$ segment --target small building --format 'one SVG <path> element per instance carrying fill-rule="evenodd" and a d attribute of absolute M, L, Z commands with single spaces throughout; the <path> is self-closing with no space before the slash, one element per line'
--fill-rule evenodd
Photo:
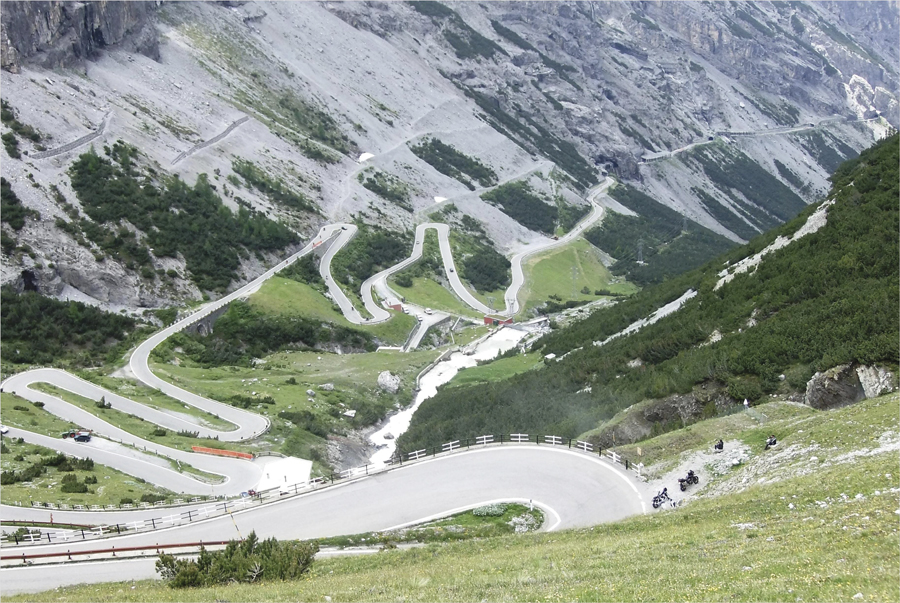
<path fill-rule="evenodd" d="M 486 315 L 484 318 L 484 324 L 490 326 L 511 325 L 514 321 L 512 317 L 501 317 Z"/>
<path fill-rule="evenodd" d="M 383 301 L 383 304 L 386 308 L 394 310 L 398 312 L 402 312 L 403 310 L 401 300 L 393 297 L 389 297 Z"/>

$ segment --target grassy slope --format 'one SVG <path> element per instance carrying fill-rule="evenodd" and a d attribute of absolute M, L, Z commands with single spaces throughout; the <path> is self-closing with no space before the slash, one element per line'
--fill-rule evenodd
<path fill-rule="evenodd" d="M 543 366 L 540 354 L 519 354 L 510 358 L 502 358 L 483 365 L 465 369 L 459 372 L 445 387 L 454 387 L 470 385 L 476 383 L 501 380 L 522 372 Z"/>
<path fill-rule="evenodd" d="M 76 424 L 64 420 L 44 410 L 33 405 L 28 401 L 12 393 L 4 392 L 0 395 L 0 411 L 4 425 L 17 427 L 40 434 L 55 437 L 68 430 L 80 427 Z M 15 409 L 16 405 L 27 410 Z"/>
<path fill-rule="evenodd" d="M 198 367 L 183 359 L 180 366 L 169 364 L 153 364 L 152 368 L 157 375 L 192 392 L 216 399 L 226 399 L 234 395 L 263 397 L 271 396 L 276 404 L 251 406 L 248 410 L 264 414 L 274 420 L 271 434 L 277 438 L 296 430 L 285 426 L 277 416 L 280 411 L 296 411 L 308 410 L 339 431 L 360 426 L 365 416 L 373 413 L 382 416 L 397 405 L 408 405 L 417 374 L 440 353 L 434 350 L 407 353 L 388 351 L 366 354 L 330 354 L 319 352 L 282 352 L 266 357 L 266 364 L 254 368 L 229 366 L 213 368 Z M 388 394 L 377 387 L 377 375 L 386 369 L 401 378 L 401 387 L 397 394 Z M 347 408 L 361 411 L 354 420 L 340 415 Z M 267 449 L 272 446 L 267 434 L 256 444 Z M 319 390 L 318 386 L 327 383 L 334 384 L 334 391 Z M 305 391 L 311 388 L 317 391 L 311 402 Z M 293 377 L 297 384 L 286 383 Z"/>
<path fill-rule="evenodd" d="M 629 294 L 638 290 L 631 282 L 610 285 L 611 273 L 602 263 L 595 247 L 585 240 L 580 238 L 570 244 L 529 258 L 523 267 L 525 278 L 525 284 L 520 293 L 519 298 L 523 308 L 526 312 L 546 301 L 551 294 L 556 294 L 564 299 L 587 300 L 592 301 L 596 299 L 595 290 L 608 289 L 616 293 Z M 572 266 L 576 268 L 574 288 L 575 294 L 573 298 Z M 590 290 L 590 294 L 582 294 L 582 289 L 586 286 Z"/>
<path fill-rule="evenodd" d="M 318 352 L 281 352 L 266 358 L 266 365 L 260 368 L 230 367 L 204 368 L 166 364 L 152 364 L 153 371 L 167 378 L 175 377 L 173 381 L 183 387 L 198 387 L 194 391 L 202 395 L 214 394 L 224 396 L 234 393 L 246 393 L 251 386 L 241 380 L 256 378 L 261 380 L 251 387 L 261 395 L 271 395 L 276 401 L 293 399 L 294 393 L 285 393 L 284 380 L 293 377 L 297 379 L 299 386 L 305 388 L 327 383 L 335 384 L 335 389 L 357 389 L 361 391 L 368 391 L 376 387 L 377 375 L 386 369 L 401 377 L 401 389 L 415 387 L 415 378 L 420 370 L 438 355 L 438 351 L 419 351 L 407 353 L 388 350 L 371 354 L 329 354 Z"/>
<path fill-rule="evenodd" d="M 46 383 L 35 384 L 34 389 L 53 395 L 82 409 L 127 432 L 160 445 L 184 451 L 190 451 L 193 445 L 241 451 L 252 451 L 252 449 L 238 442 L 224 442 L 212 440 L 205 438 L 195 438 L 177 435 L 177 432 L 167 429 L 162 429 L 167 432 L 165 436 L 155 436 L 151 433 L 157 428 L 155 424 L 134 415 L 118 410 L 114 407 L 107 409 L 99 409 L 93 400 Z"/>
<path fill-rule="evenodd" d="M 176 590 L 151 580 L 131 585 L 115 584 L 66 588 L 35 595 L 8 597 L 9 601 L 188 601 L 229 600 L 252 601 L 339 600 L 354 601 L 396 600 L 413 601 L 462 600 L 567 601 L 850 600 L 859 592 L 865 601 L 895 601 L 900 599 L 896 492 L 900 483 L 897 465 L 897 394 L 834 411 L 805 413 L 800 430 L 796 415 L 767 421 L 765 431 L 787 430 L 779 449 L 765 453 L 754 447 L 749 461 L 721 478 L 738 485 L 744 477 L 753 477 L 733 495 L 699 498 L 689 505 L 592 528 L 554 533 L 481 539 L 406 551 L 317 561 L 308 578 L 294 582 Z M 668 446 L 671 454 L 706 448 L 687 438 L 677 445 L 675 433 L 644 443 L 650 449 Z M 732 435 L 758 443 L 758 429 L 752 427 Z"/>
<path fill-rule="evenodd" d="M 4 485 L 0 491 L 0 501 L 4 504 L 28 504 L 32 501 L 95 505 L 118 504 L 123 496 L 138 499 L 144 493 L 171 494 L 167 491 L 123 473 L 96 463 L 93 471 L 75 471 L 81 482 L 86 475 L 93 474 L 98 478 L 98 484 L 89 486 L 93 493 L 80 494 L 60 492 L 59 484 L 62 476 L 55 468 L 48 468 L 46 474 L 30 482 L 21 482 L 10 485 Z M 29 430 L 54 437 L 78 425 L 64 421 L 37 407 L 20 397 L 4 392 L 0 397 L 0 404 L 4 424 Z M 31 444 L 18 444 L 12 438 L 4 438 L 4 443 L 10 451 L 2 454 L 2 470 L 22 470 L 36 460 L 35 450 L 50 450 Z M 14 456 L 24 455 L 25 461 L 15 461 Z M 13 410 L 13 406 L 26 407 L 28 411 Z"/>
<path fill-rule="evenodd" d="M 234 425 L 228 421 L 195 407 L 186 405 L 162 392 L 153 389 L 139 382 L 92 373 L 84 372 L 81 376 L 93 383 L 129 399 L 159 410 L 188 415 L 199 418 L 201 422 L 214 429 L 225 431 L 236 429 Z"/>
<path fill-rule="evenodd" d="M 405 288 L 398 285 L 392 276 L 388 281 L 392 288 L 404 297 L 406 301 L 424 307 L 428 307 L 458 315 L 480 318 L 483 316 L 465 304 L 453 293 L 428 277 L 413 277 L 413 286 Z"/>
<path fill-rule="evenodd" d="M 260 310 L 270 314 L 302 315 L 306 317 L 316 318 L 339 325 L 360 330 L 371 334 L 387 345 L 402 345 L 415 325 L 415 318 L 404 314 L 392 312 L 393 318 L 385 323 L 377 325 L 353 325 L 338 311 L 332 303 L 311 286 L 289 279 L 276 276 L 268 280 L 257 293 L 253 294 L 249 299 L 251 305 Z M 361 308 L 361 303 L 356 306 Z"/>

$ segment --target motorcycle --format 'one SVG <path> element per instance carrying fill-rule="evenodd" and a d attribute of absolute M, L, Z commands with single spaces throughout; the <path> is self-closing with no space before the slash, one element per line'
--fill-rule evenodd
<path fill-rule="evenodd" d="M 689 485 L 699 484 L 699 477 L 695 474 L 693 470 L 689 470 L 687 476 L 684 478 L 679 478 L 679 485 L 681 491 L 685 491 Z"/>
<path fill-rule="evenodd" d="M 671 499 L 668 495 L 666 490 L 663 490 L 654 497 L 652 501 L 652 505 L 654 509 L 656 509 L 663 505 L 667 501 L 671 501 Z"/>

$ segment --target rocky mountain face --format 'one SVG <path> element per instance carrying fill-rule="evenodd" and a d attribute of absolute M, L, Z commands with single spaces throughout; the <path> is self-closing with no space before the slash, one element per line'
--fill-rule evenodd
<path fill-rule="evenodd" d="M 17 120 L 42 134 L 39 141 L 16 134 L 22 156 L 3 156 L 2 173 L 24 206 L 35 211 L 20 229 L 2 228 L 18 245 L 4 257 L 1 281 L 123 309 L 166 305 L 203 294 L 186 275 L 182 257 L 152 257 L 154 273 L 176 272 L 175 280 L 137 271 L 109 257 L 99 262 L 96 244 L 71 235 L 71 208 L 83 209 L 67 172 L 80 153 L 121 140 L 140 149 L 142 164 L 190 183 L 205 173 L 228 208 L 250 207 L 287 223 L 305 238 L 326 221 L 355 219 L 402 231 L 425 219 L 439 197 L 480 222 L 499 250 L 510 253 L 542 237 L 479 198 L 483 188 L 442 173 L 411 149 L 433 137 L 493 169 L 499 183 L 525 179 L 547 199 L 582 205 L 584 191 L 607 171 L 717 233 L 741 242 L 772 226 L 824 194 L 831 169 L 899 124 L 896 2 L 335 2 L 303 3 L 227 2 L 4 2 L 0 11 L 3 99 Z M 236 171 L 247 162 L 316 206 L 317 213 L 289 206 Z M 263 255 L 245 257 L 239 279 L 249 280 L 275 258 Z M 392 194 L 363 184 L 379 172 L 393 185 Z M 13 135 L 13 123 L 4 119 L 3 133 Z"/>
<path fill-rule="evenodd" d="M 82 66 L 87 59 L 95 58 L 102 49 L 116 47 L 140 53 L 154 59 L 159 58 L 158 37 L 152 19 L 157 4 L 152 2 L 66 2 L 52 1 L 30 2 L 14 0 L 4 4 L 0 19 L 0 68 L 19 74 L 22 61 L 50 69 Z"/>

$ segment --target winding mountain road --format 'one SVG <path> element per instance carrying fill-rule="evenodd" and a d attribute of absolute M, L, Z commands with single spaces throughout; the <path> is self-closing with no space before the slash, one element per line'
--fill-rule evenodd
<path fill-rule="evenodd" d="M 129 365 L 130 372 L 144 384 L 182 402 L 232 423 L 235 430 L 219 430 L 200 424 L 189 417 L 151 408 L 58 369 L 37 369 L 10 376 L 0 387 L 33 402 L 40 402 L 54 414 L 115 441 L 95 440 L 92 446 L 78 445 L 21 430 L 18 436 L 28 441 L 71 454 L 89 450 L 94 459 L 177 492 L 235 494 L 254 487 L 259 482 L 261 470 L 251 463 L 242 462 L 254 468 L 243 467 L 238 461 L 187 453 L 151 442 L 113 426 L 99 417 L 59 398 L 30 387 L 36 383 L 47 383 L 95 401 L 105 398 L 117 410 L 132 414 L 161 427 L 175 431 L 197 431 L 201 437 L 217 438 L 221 441 L 239 441 L 259 436 L 269 428 L 269 418 L 197 395 L 160 378 L 149 367 L 150 353 L 167 338 L 228 305 L 257 291 L 264 282 L 295 261 L 322 245 L 328 246 L 320 263 L 320 272 L 331 296 L 349 322 L 356 324 L 373 324 L 389 320 L 391 315 L 374 301 L 373 290 L 382 298 L 401 297 L 387 286 L 387 278 L 419 260 L 422 255 L 425 235 L 430 228 L 436 231 L 446 278 L 456 295 L 475 310 L 489 315 L 490 309 L 474 296 L 458 276 L 449 240 L 449 226 L 442 223 L 424 223 L 417 227 L 411 256 L 366 280 L 361 287 L 361 298 L 372 319 L 364 318 L 331 274 L 331 263 L 334 256 L 351 241 L 358 228 L 351 224 L 332 224 L 323 227 L 307 245 L 251 282 L 228 295 L 208 304 L 155 334 L 140 344 L 131 355 Z M 569 243 L 603 216 L 603 209 L 595 200 L 614 182 L 609 178 L 589 191 L 592 212 L 566 235 L 558 240 L 545 239 L 512 257 L 512 282 L 506 293 L 505 315 L 514 315 L 518 309 L 518 293 L 525 280 L 521 263 L 527 256 Z M 223 484 L 211 485 L 176 471 L 167 461 L 134 450 L 153 450 L 163 456 L 227 478 Z M 429 317 L 429 324 L 441 320 L 444 315 Z M 420 327 L 416 335 L 419 340 L 426 329 Z"/>
<path fill-rule="evenodd" d="M 99 548 L 168 545 L 180 542 L 216 541 L 235 538 L 255 530 L 259 538 L 302 539 L 396 529 L 494 502 L 533 503 L 545 512 L 545 530 L 584 527 L 648 512 L 646 486 L 618 465 L 576 451 L 542 446 L 510 445 L 455 453 L 351 481 L 341 485 L 217 517 L 155 531 L 92 541 L 16 547 L 16 554 L 70 552 Z M 3 595 L 18 592 L 43 576 L 54 575 L 55 567 L 7 567 L 0 571 Z M 96 513 L 55 512 L 59 521 L 97 521 Z M 118 514 L 114 519 L 134 521 L 145 510 Z M 131 578 L 132 565 L 124 564 L 116 577 L 121 580 Z M 69 577 L 67 584 L 85 581 L 76 574 Z"/>
<path fill-rule="evenodd" d="M 545 447 L 508 446 L 460 453 L 407 466 L 235 514 L 246 532 L 254 528 L 261 537 L 306 538 L 386 529 L 500 500 L 532 501 L 546 509 L 548 529 L 589 525 L 647 511 L 640 485 L 633 477 L 607 461 L 576 452 Z M 32 387 L 35 383 L 47 383 L 95 401 L 103 397 L 117 410 L 133 414 L 166 429 L 197 431 L 203 437 L 216 437 L 223 442 L 254 438 L 269 429 L 268 418 L 193 394 L 156 376 L 149 367 L 150 353 L 167 338 L 228 305 L 257 291 L 267 279 L 320 246 L 326 246 L 319 267 L 331 297 L 352 324 L 372 324 L 389 320 L 391 315 L 375 301 L 373 292 L 382 298 L 400 297 L 386 285 L 388 277 L 421 259 L 426 232 L 435 229 L 447 281 L 458 297 L 475 310 L 488 314 L 490 309 L 474 297 L 458 276 L 449 240 L 449 226 L 439 222 L 418 224 L 411 257 L 367 279 L 361 286 L 361 299 L 371 318 L 364 318 L 331 275 L 331 260 L 357 233 L 356 225 L 328 224 L 303 248 L 235 292 L 206 305 L 150 337 L 134 350 L 127 368 L 144 384 L 184 403 L 233 423 L 235 430 L 216 430 L 188 415 L 153 409 L 58 369 L 37 369 L 10 376 L 0 387 L 33 402 L 42 402 L 46 411 L 105 436 L 84 444 L 11 428 L 9 435 L 75 456 L 89 456 L 97 462 L 143 478 L 177 492 L 233 496 L 258 484 L 264 469 L 258 462 L 201 455 L 168 448 L 135 436 L 68 402 Z M 595 200 L 614 182 L 608 178 L 589 192 L 592 212 L 564 237 L 531 245 L 511 258 L 513 279 L 506 293 L 505 315 L 514 315 L 518 309 L 518 293 L 525 280 L 521 264 L 527 256 L 569 243 L 603 216 L 603 209 Z M 171 528 L 169 536 L 160 531 L 114 538 L 124 546 L 163 542 L 228 539 L 235 536 L 232 517 L 197 522 Z M 58 522 L 107 523 L 133 521 L 158 509 L 102 512 L 54 511 Z M 46 509 L 2 506 L 3 519 L 46 520 Z M 176 469 L 179 462 L 224 478 L 223 483 L 206 483 Z M 3 569 L 3 592 L 9 593 L 6 585 L 13 570 Z M 97 546 L 88 542 L 65 545 L 70 549 Z M 28 581 L 35 578 L 42 569 L 28 568 Z M 37 547 L 42 552 L 52 552 L 56 544 Z M 120 577 L 128 578 L 126 564 Z M 428 316 L 436 322 L 443 316 Z"/>

